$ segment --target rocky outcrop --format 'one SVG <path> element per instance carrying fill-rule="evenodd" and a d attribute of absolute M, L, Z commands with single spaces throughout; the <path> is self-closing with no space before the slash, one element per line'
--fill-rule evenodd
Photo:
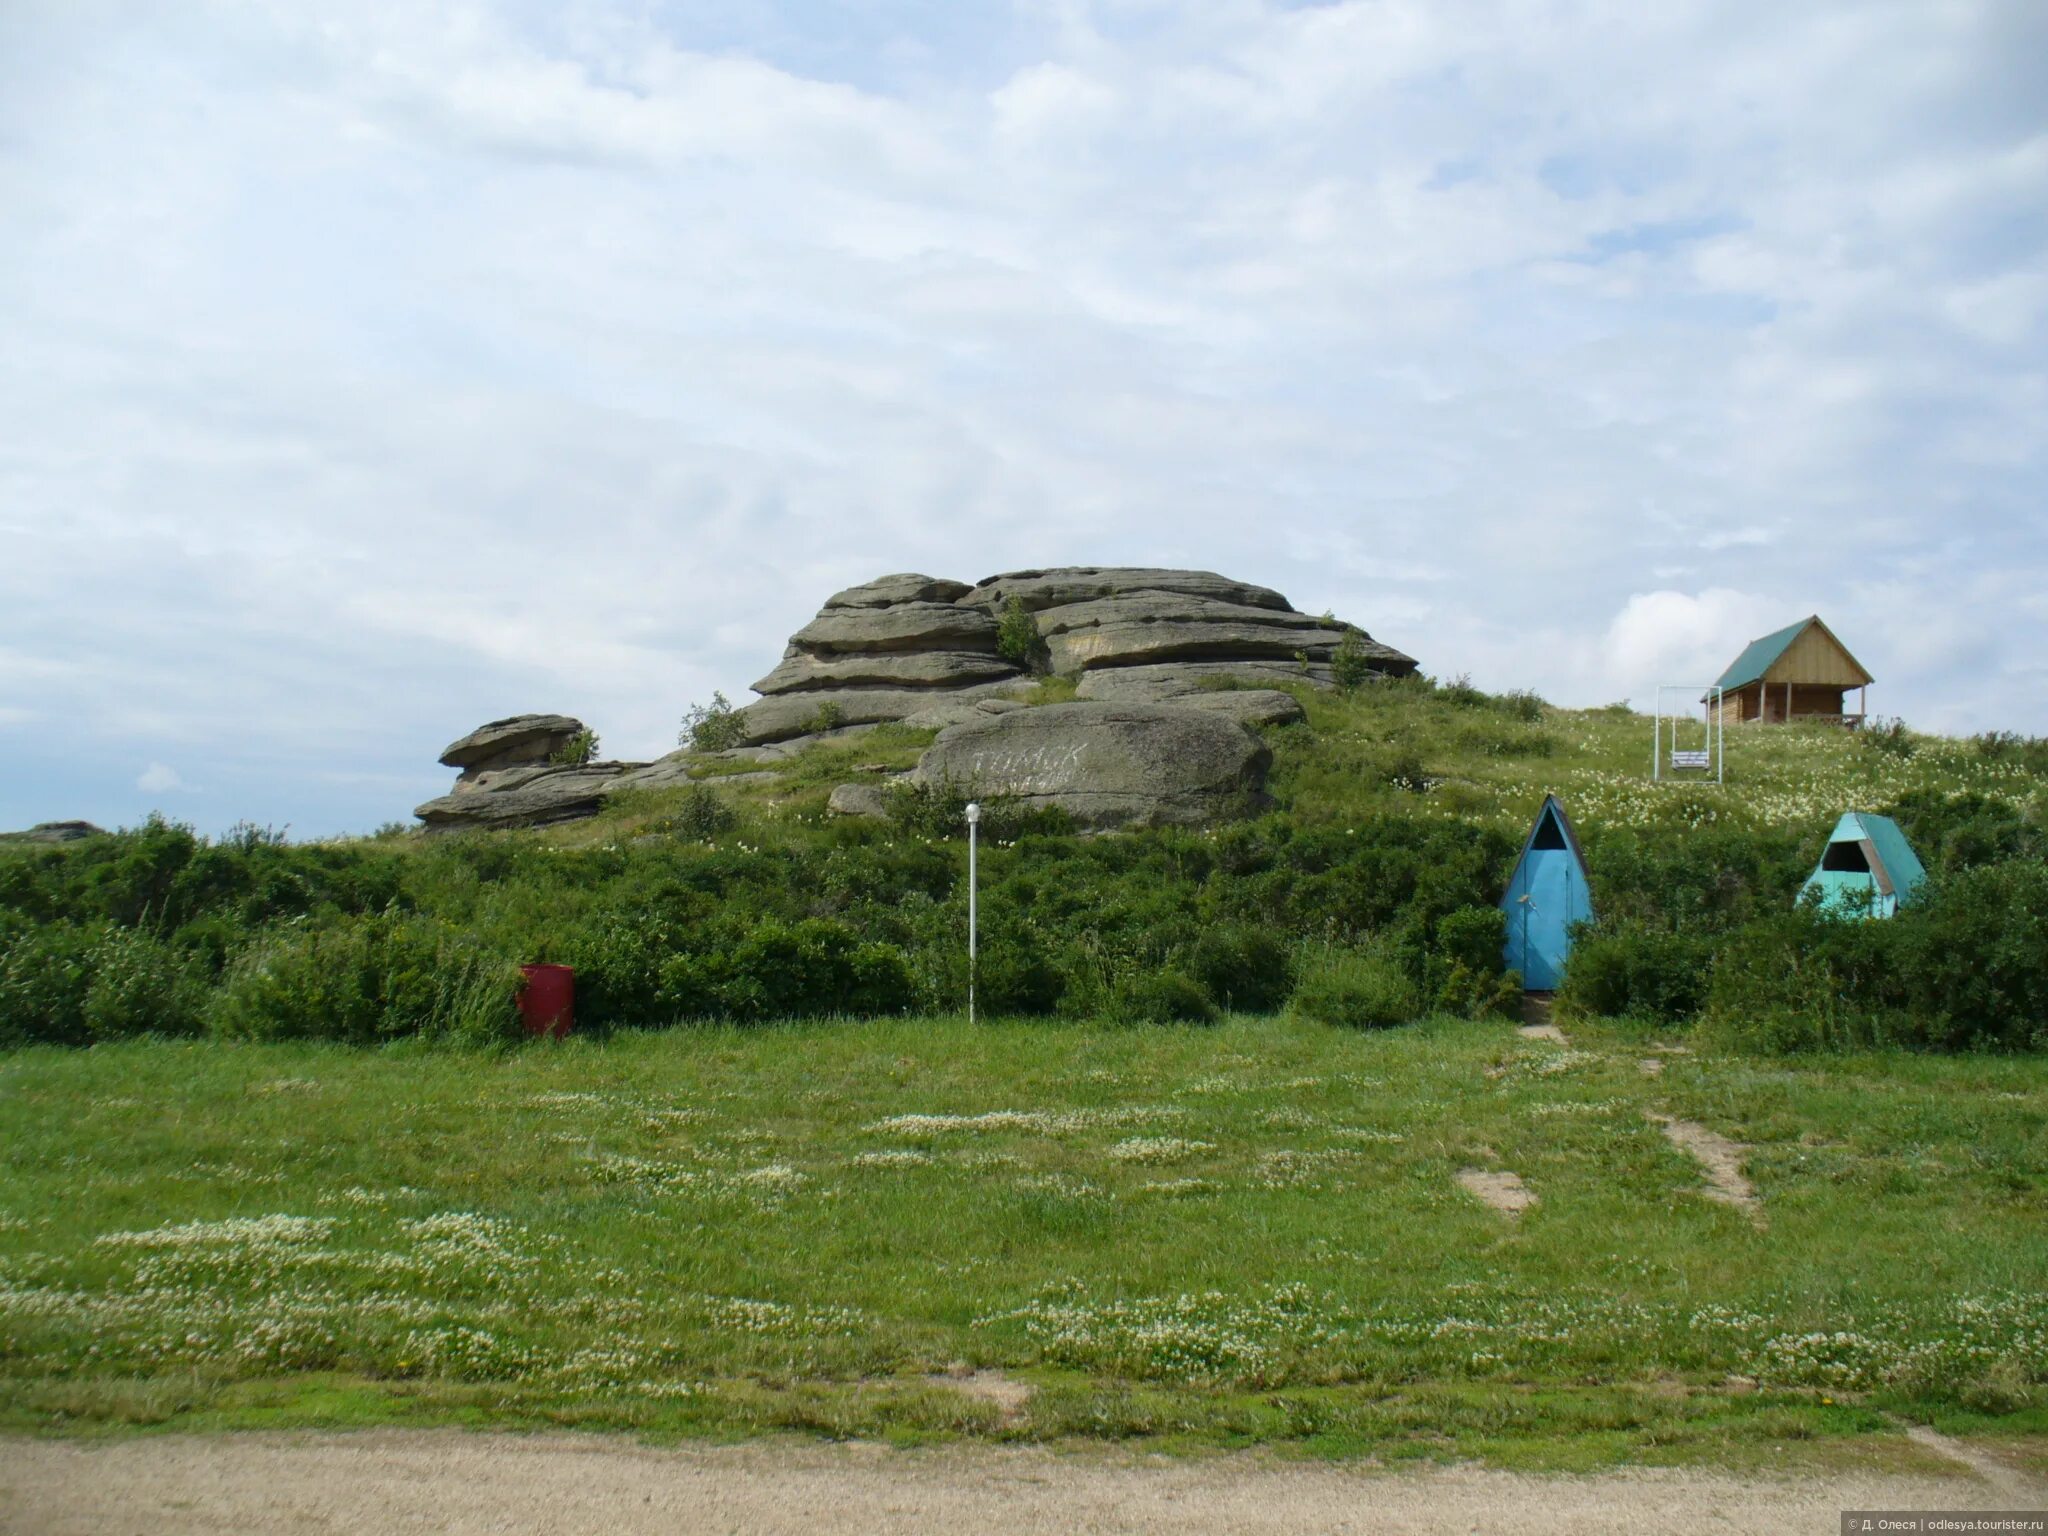
<path fill-rule="evenodd" d="M 0 833 L 0 841 L 41 845 L 57 845 L 105 835 L 105 829 L 85 820 L 64 820 L 36 824 L 25 831 Z"/>
<path fill-rule="evenodd" d="M 489 722 L 450 744 L 439 757 L 440 764 L 461 769 L 456 788 L 457 793 L 476 787 L 485 775 L 535 765 L 543 765 L 585 729 L 581 721 L 559 714 L 526 714 Z"/>
<path fill-rule="evenodd" d="M 1057 807 L 1083 829 L 1202 823 L 1248 813 L 1266 804 L 1263 788 L 1272 753 L 1256 735 L 1223 714 L 1176 705 L 1072 702 L 997 715 L 945 729 L 925 753 L 912 778 L 920 784 L 948 785 L 973 795 L 1007 799 L 1026 808 Z"/>
<path fill-rule="evenodd" d="M 835 787 L 828 799 L 828 811 L 836 815 L 879 819 L 886 818 L 890 811 L 890 800 L 887 787 L 877 784 L 848 783 Z"/>
<path fill-rule="evenodd" d="M 1015 572 L 988 578 L 973 586 L 915 573 L 885 576 L 837 594 L 792 638 L 780 664 L 753 687 L 765 697 L 741 712 L 744 744 L 800 743 L 814 737 L 897 722 L 928 729 L 968 722 L 974 703 L 1028 692 L 1033 682 L 1025 668 L 999 653 L 999 615 L 1013 598 L 1033 616 L 1051 671 L 1080 677 L 1079 698 L 1139 702 L 1185 701 L 1192 707 L 1266 725 L 1300 717 L 1299 703 L 1267 696 L 1209 697 L 1205 677 L 1226 676 L 1240 683 L 1327 685 L 1335 652 L 1349 630 L 1343 623 L 1297 612 L 1278 591 L 1209 572 L 1137 567 L 1070 567 Z M 1395 676 L 1414 670 L 1414 660 L 1359 633 L 1370 667 Z"/>
<path fill-rule="evenodd" d="M 770 764 L 813 743 L 896 723 L 940 732 L 917 771 L 925 780 L 952 779 L 985 794 L 1060 806 L 1087 828 L 1206 821 L 1258 803 L 1269 753 L 1248 728 L 1302 719 L 1298 686 L 1328 687 L 1339 645 L 1360 646 L 1370 669 L 1394 676 L 1414 671 L 1413 659 L 1334 619 L 1300 613 L 1277 591 L 1210 572 L 1138 567 L 1065 567 L 994 575 L 975 585 L 911 572 L 885 576 L 835 593 L 791 639 L 780 663 L 753 687 L 762 697 L 739 712 L 739 743 L 724 755 Z M 440 761 L 461 771 L 453 790 L 417 809 L 430 829 L 539 825 L 593 814 L 611 793 L 685 783 L 704 767 L 702 755 L 683 751 L 654 763 L 557 764 L 551 759 L 584 728 L 564 715 L 524 715 L 491 722 L 448 746 Z M 999 646 L 1001 617 L 1014 599 L 1038 629 L 1039 661 L 1076 680 L 1074 703 L 1024 707 L 1040 680 Z M 844 814 L 874 814 L 880 804 L 865 784 L 835 794 L 832 808 Z"/>

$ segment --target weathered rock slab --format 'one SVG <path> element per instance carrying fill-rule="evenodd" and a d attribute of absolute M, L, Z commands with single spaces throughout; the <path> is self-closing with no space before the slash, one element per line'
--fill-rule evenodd
<path fill-rule="evenodd" d="M 838 653 L 815 656 L 793 650 L 773 671 L 752 685 L 755 693 L 767 695 L 857 687 L 952 689 L 1024 675 L 1019 667 L 996 654 L 929 650 Z"/>
<path fill-rule="evenodd" d="M 1008 713 L 947 728 L 924 753 L 912 778 L 921 784 L 950 784 L 973 794 L 1012 799 L 1028 807 L 1057 806 L 1083 828 L 1102 829 L 1136 826 L 1204 823 L 1260 809 L 1271 750 L 1236 721 L 1213 712 L 1173 705 L 1073 702 Z"/>
<path fill-rule="evenodd" d="M 1335 627 L 1292 628 L 1274 624 L 1227 622 L 1132 621 L 1103 623 L 1047 637 L 1052 670 L 1063 673 L 1160 661 L 1212 658 L 1284 660 L 1303 656 L 1311 663 L 1328 663 L 1345 632 Z"/>
<path fill-rule="evenodd" d="M 594 814 L 620 775 L 645 764 L 601 763 L 581 766 L 542 766 L 517 768 L 488 775 L 489 780 L 427 802 L 415 809 L 415 814 L 430 830 L 479 829 L 544 825 Z"/>
<path fill-rule="evenodd" d="M 827 608 L 791 638 L 794 648 L 823 656 L 847 652 L 948 651 L 993 654 L 997 651 L 997 622 L 985 609 L 946 603 L 910 602 L 883 608 Z"/>
<path fill-rule="evenodd" d="M 1330 626 L 1328 620 L 1289 610 L 1275 610 L 1188 593 L 1141 591 L 1043 609 L 1034 615 L 1041 634 L 1047 638 L 1108 625 L 1163 622 L 1270 626 L 1286 630 L 1322 630 Z"/>
<path fill-rule="evenodd" d="M 1198 709 L 1228 717 L 1246 726 L 1271 726 L 1294 723 L 1306 719 L 1306 712 L 1300 701 L 1290 694 L 1279 690 L 1235 689 L 1213 691 L 1189 695 L 1173 701 L 1176 707 Z"/>
<path fill-rule="evenodd" d="M 875 784 L 851 783 L 836 786 L 828 800 L 828 811 L 833 814 L 853 817 L 887 819 L 890 811 L 889 794 L 884 786 Z"/>
<path fill-rule="evenodd" d="M 442 765 L 464 769 L 509 766 L 517 762 L 545 761 L 551 754 L 584 729 L 583 723 L 571 717 L 555 714 L 526 714 L 489 722 L 448 745 L 438 759 Z"/>
<path fill-rule="evenodd" d="M 1291 612 L 1291 605 L 1278 591 L 1224 577 L 1214 572 L 1150 568 L 1094 567 L 1068 567 L 1014 572 L 986 578 L 957 600 L 963 604 L 999 609 L 1014 595 L 1031 612 L 1130 593 L 1149 591 L 1194 595 L 1257 608 Z"/>
<path fill-rule="evenodd" d="M 1169 662 L 1096 669 L 1083 674 L 1076 688 L 1076 698 L 1138 702 L 1176 702 L 1229 684 L 1276 688 L 1305 682 L 1321 689 L 1332 684 L 1331 668 L 1325 663 L 1311 663 L 1306 667 L 1291 659 Z"/>
<path fill-rule="evenodd" d="M 846 608 L 883 608 L 905 603 L 953 603 L 970 591 L 966 583 L 913 573 L 900 573 L 880 577 L 834 594 L 824 605 L 825 609 Z"/>

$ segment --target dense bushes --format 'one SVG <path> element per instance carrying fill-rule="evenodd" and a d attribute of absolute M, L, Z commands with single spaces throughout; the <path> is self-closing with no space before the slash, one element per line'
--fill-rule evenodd
<path fill-rule="evenodd" d="M 1293 1009 L 1306 1018 L 1335 1026 L 1358 1029 L 1385 1028 L 1411 1021 L 1421 1010 L 1421 996 L 1407 970 L 1382 947 L 1325 951 L 1308 962 L 1292 1002 Z"/>
<path fill-rule="evenodd" d="M 512 963 L 423 917 L 393 911 L 322 926 L 288 926 L 265 935 L 235 958 L 214 995 L 209 1013 L 215 1030 L 224 1036 L 261 1039 L 320 1038 L 363 1044 L 407 1036 L 450 1037 L 478 1043 L 510 1037 L 515 1027 L 514 1000 L 519 978 Z"/>
<path fill-rule="evenodd" d="M 0 1042 L 86 1044 L 142 1031 L 379 1041 L 408 1036 L 490 1040 L 513 1033 L 518 963 L 549 959 L 576 967 L 581 1029 L 957 1010 L 966 998 L 964 856 L 949 790 L 905 798 L 896 824 L 753 825 L 707 792 L 687 792 L 637 822 L 666 834 L 621 847 L 558 848 L 519 834 L 296 847 L 255 828 L 212 842 L 163 821 L 70 848 L 0 854 Z M 1197 1022 L 1227 1011 L 1294 1011 L 1348 1027 L 1378 1027 L 1437 1010 L 1477 1016 L 1512 1009 L 1519 982 L 1500 973 L 1502 916 L 1495 902 L 1517 845 L 1501 832 L 1420 813 L 1377 814 L 1352 827 L 1304 827 L 1283 814 L 1218 829 L 1082 839 L 998 810 L 983 849 L 978 999 L 982 1013 Z M 1580 937 L 1561 995 L 1573 1009 L 1670 1023 L 1703 1016 L 1725 1039 L 1775 1049 L 1889 1040 L 1947 1049 L 2039 1045 L 2048 1011 L 2048 877 L 2034 825 L 1993 801 L 1932 797 L 1895 808 L 1937 868 L 1920 901 L 1888 923 L 1832 922 L 1793 906 L 1816 836 L 1715 826 L 1678 838 L 1595 831 L 1590 848 L 1600 925 Z"/>
<path fill-rule="evenodd" d="M 162 821 L 63 851 L 0 856 L 0 1017 L 7 1039 L 79 1043 L 142 1029 L 373 1042 L 399 1037 L 495 1038 L 511 1031 L 517 963 L 545 959 L 575 966 L 582 1029 L 958 1009 L 966 997 L 964 857 L 953 792 L 939 786 L 902 799 L 896 823 L 751 830 L 711 795 L 683 790 L 672 805 L 641 805 L 640 824 L 664 835 L 634 846 L 564 850 L 519 834 L 294 848 L 264 832 L 210 842 Z M 1390 977 L 1381 1012 L 1484 1011 L 1501 993 L 1498 916 L 1489 901 L 1513 846 L 1504 838 L 1421 818 L 1383 817 L 1350 832 L 1302 829 L 1279 815 L 1213 832 L 1162 831 L 1100 840 L 1066 836 L 1061 818 L 994 808 L 984 823 L 978 1000 L 983 1013 L 1201 1022 L 1225 1010 L 1276 1011 L 1297 991 L 1297 954 L 1375 946 Z"/>
<path fill-rule="evenodd" d="M 1606 926 L 1579 939 L 1559 998 L 1581 1011 L 1673 1022 L 1701 1012 L 1713 1033 L 1733 1044 L 1764 1050 L 1834 1049 L 1883 1043 L 1936 1049 L 2039 1048 L 2048 1044 L 2048 862 L 2007 860 L 1960 870 L 1924 885 L 1918 900 L 1887 921 L 1844 920 L 1801 901 L 1716 932 L 1657 929 L 1639 923 Z"/>

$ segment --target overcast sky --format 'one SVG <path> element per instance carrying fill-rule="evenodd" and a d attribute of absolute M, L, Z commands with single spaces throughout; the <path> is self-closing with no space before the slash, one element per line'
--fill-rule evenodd
<path fill-rule="evenodd" d="M 658 756 L 691 701 L 744 691 L 832 589 L 899 569 L 970 580 L 1027 565 L 1121 562 L 1209 567 L 1340 613 L 1444 675 L 1590 705 L 1717 673 L 1746 639 L 1818 610 L 1876 675 L 1871 707 L 1929 729 L 2048 728 L 2048 6 L 2037 0 L 1689 0 L 1018 3 L 714 0 L 685 4 L 0 0 L 0 828 L 69 815 L 130 824 L 154 807 L 213 831 L 245 817 L 309 834 L 375 827 L 446 787 L 439 748 L 482 720 L 531 709 L 580 715 L 615 756 Z"/>

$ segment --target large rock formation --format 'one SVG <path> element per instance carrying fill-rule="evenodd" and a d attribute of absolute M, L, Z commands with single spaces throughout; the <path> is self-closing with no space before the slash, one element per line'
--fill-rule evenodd
<path fill-rule="evenodd" d="M 1026 807 L 1058 807 L 1087 829 L 1208 822 L 1243 813 L 1264 803 L 1262 792 L 1271 751 L 1256 735 L 1225 715 L 1178 705 L 1074 702 L 990 716 L 943 730 L 921 759 L 912 779 L 926 785 L 946 784 L 975 795 L 1004 798 Z"/>
<path fill-rule="evenodd" d="M 998 616 L 1013 597 L 1034 617 L 1050 671 L 1080 676 L 1080 698 L 1152 703 L 1178 701 L 1260 724 L 1300 717 L 1298 703 L 1246 691 L 1285 681 L 1328 685 L 1331 662 L 1348 626 L 1298 612 L 1276 591 L 1208 572 L 1137 568 L 1070 567 L 1000 574 L 972 586 L 916 574 L 889 575 L 837 594 L 792 638 L 780 664 L 753 687 L 765 697 L 741 712 L 747 744 L 785 742 L 896 721 L 929 727 L 965 722 L 975 703 L 1029 691 L 1028 669 L 999 653 Z M 1414 670 L 1414 660 L 1359 633 L 1372 669 L 1397 676 Z M 1235 684 L 1235 696 L 1214 686 L 1225 677 Z"/>
<path fill-rule="evenodd" d="M 1246 727 L 1284 723 L 1303 716 L 1290 685 L 1329 686 L 1336 650 L 1350 638 L 1374 671 L 1403 676 L 1415 661 L 1336 620 L 1299 613 L 1276 591 L 1208 572 L 1136 568 L 1071 567 L 1008 573 L 973 585 L 912 573 L 885 576 L 838 593 L 791 639 L 780 664 L 753 686 L 763 697 L 740 712 L 739 755 L 769 763 L 815 740 L 895 722 L 940 733 L 916 770 L 922 782 L 950 781 L 981 794 L 1061 807 L 1085 828 L 1207 821 L 1260 804 L 1269 751 Z M 530 826 L 591 815 L 611 793 L 684 783 L 703 766 L 699 756 L 683 751 L 654 763 L 557 764 L 553 757 L 583 730 L 581 722 L 562 715 L 524 715 L 489 723 L 450 745 L 440 761 L 461 771 L 452 790 L 416 811 L 429 828 Z M 1041 663 L 1077 679 L 1075 702 L 1028 708 L 1019 700 L 1038 685 L 1030 669 L 1000 652 L 1000 617 L 1013 598 L 1034 619 Z M 879 814 L 887 803 L 874 785 L 835 793 L 831 808 L 843 814 Z"/>

